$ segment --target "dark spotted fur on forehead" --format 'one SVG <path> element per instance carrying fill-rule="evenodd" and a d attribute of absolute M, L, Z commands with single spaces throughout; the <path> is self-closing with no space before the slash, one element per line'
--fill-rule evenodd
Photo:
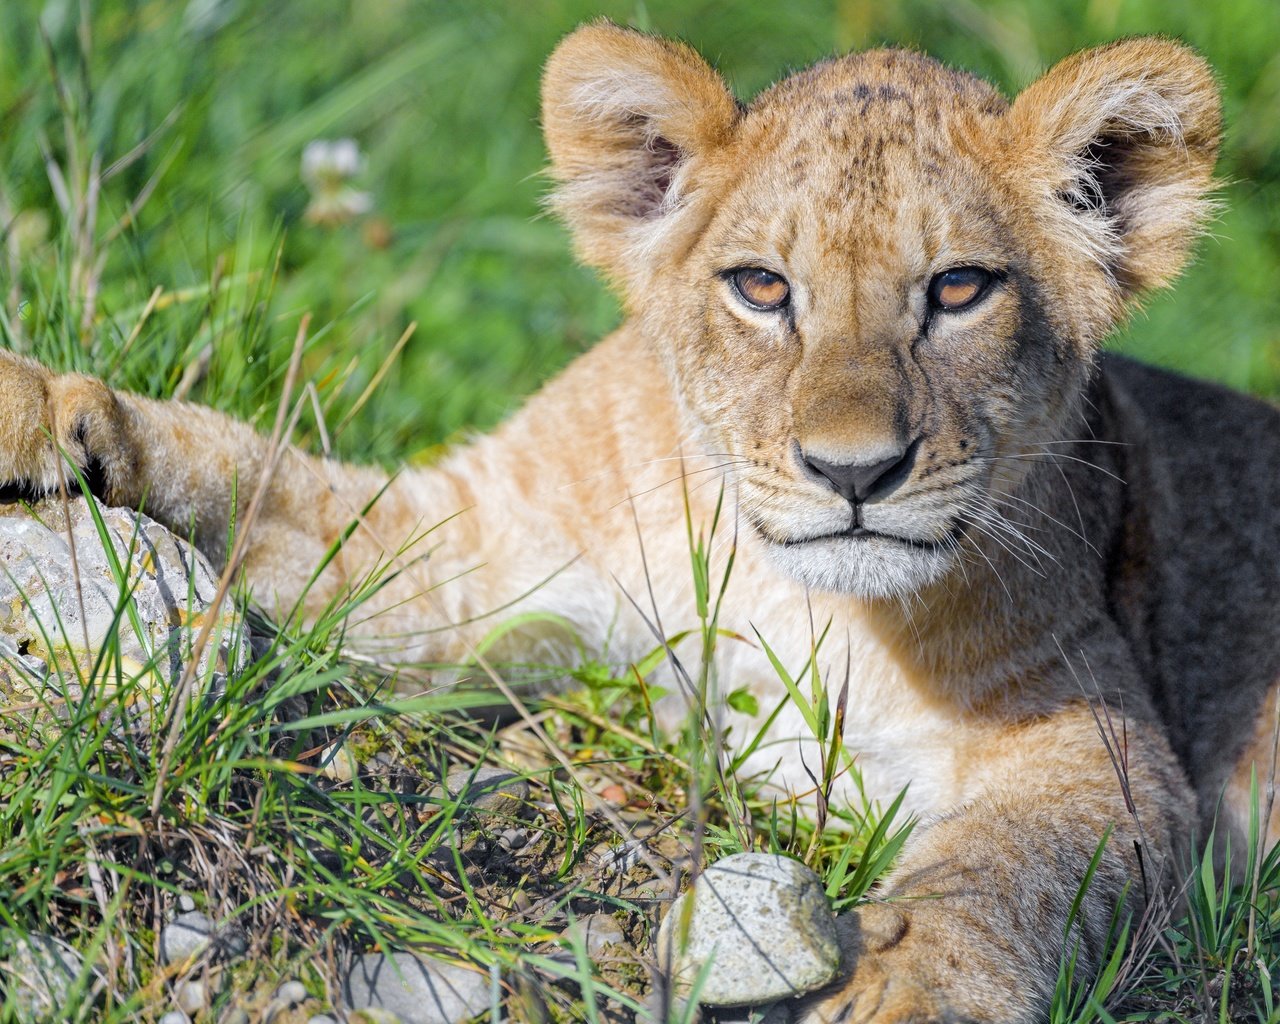
<path fill-rule="evenodd" d="M 992 122 L 1007 110 L 1007 102 L 993 87 L 970 74 L 954 71 L 928 57 L 906 50 L 875 50 L 823 62 L 787 78 L 758 96 L 750 105 L 740 132 L 743 139 L 773 134 L 791 157 L 789 185 L 803 187 L 805 165 L 834 151 L 849 151 L 849 173 L 872 179 L 883 178 L 889 166 L 906 160 L 938 179 L 957 142 L 962 144 L 965 132 L 977 129 L 986 135 Z"/>
<path fill-rule="evenodd" d="M 888 48 L 861 52 L 823 61 L 787 77 L 758 95 L 747 107 L 752 113 L 774 105 L 789 105 L 802 111 L 818 107 L 848 108 L 866 117 L 874 106 L 885 107 L 899 105 L 914 121 L 922 115 L 926 121 L 941 117 L 947 110 L 962 108 L 996 117 L 1007 109 L 1007 101 L 991 84 L 967 72 L 955 70 L 926 55 L 906 49 Z"/>

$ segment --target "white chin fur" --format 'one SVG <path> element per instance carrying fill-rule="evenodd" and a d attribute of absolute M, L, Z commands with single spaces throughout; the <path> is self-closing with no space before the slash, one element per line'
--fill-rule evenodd
<path fill-rule="evenodd" d="M 833 537 L 790 546 L 768 543 L 771 556 L 780 569 L 812 589 L 849 594 L 863 598 L 882 598 L 910 594 L 940 579 L 951 567 L 954 556 L 949 551 L 915 547 L 886 538 L 869 537 L 855 538 Z"/>

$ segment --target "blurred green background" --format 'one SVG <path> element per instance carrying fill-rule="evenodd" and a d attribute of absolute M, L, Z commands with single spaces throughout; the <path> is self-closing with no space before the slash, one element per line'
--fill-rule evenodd
<path fill-rule="evenodd" d="M 536 120 L 540 65 L 563 32 L 596 15 L 682 37 L 714 61 L 743 98 L 816 57 L 879 43 L 909 44 L 988 77 L 1012 93 L 1071 50 L 1133 33 L 1173 33 L 1197 46 L 1220 71 L 1228 118 L 1222 216 L 1178 290 L 1158 297 L 1114 342 L 1124 351 L 1273 397 L 1280 394 L 1280 8 L 1276 0 L 1036 0 L 1032 2 L 815 0 L 769 3 L 543 0 L 497 4 L 401 0 L 2 0 L 0 15 L 0 297 L 6 341 L 62 366 L 81 366 L 141 391 L 184 394 L 268 422 L 301 312 L 315 315 L 306 366 L 331 432 L 345 419 L 411 321 L 419 326 L 375 393 L 331 443 L 343 455 L 386 460 L 420 457 L 466 428 L 488 426 L 618 320 L 615 304 L 590 273 L 573 265 L 563 229 L 539 212 L 543 155 Z M 371 210 L 341 223 L 317 224 L 305 215 L 312 196 L 299 171 L 308 142 L 342 137 L 357 140 L 365 165 L 347 186 L 368 194 Z"/>

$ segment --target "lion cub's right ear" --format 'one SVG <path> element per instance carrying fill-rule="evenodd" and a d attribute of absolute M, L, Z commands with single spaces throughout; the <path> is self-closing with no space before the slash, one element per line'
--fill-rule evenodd
<path fill-rule="evenodd" d="M 689 172 L 699 158 L 726 143 L 739 116 L 739 107 L 722 79 L 691 47 L 601 22 L 579 28 L 560 43 L 547 64 L 542 83 L 543 128 L 552 163 L 550 174 L 558 184 L 549 201 L 569 225 L 581 260 L 602 270 L 627 291 L 642 279 L 662 239 L 679 233 L 692 188 Z"/>

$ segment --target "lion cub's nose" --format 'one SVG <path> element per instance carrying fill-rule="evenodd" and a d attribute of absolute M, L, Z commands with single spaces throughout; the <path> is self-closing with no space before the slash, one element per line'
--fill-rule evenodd
<path fill-rule="evenodd" d="M 920 443 L 918 439 L 909 446 L 885 459 L 871 463 L 835 464 L 809 454 L 802 456 L 806 468 L 829 483 L 837 493 L 852 503 L 861 503 L 885 498 L 900 486 L 910 475 Z"/>

